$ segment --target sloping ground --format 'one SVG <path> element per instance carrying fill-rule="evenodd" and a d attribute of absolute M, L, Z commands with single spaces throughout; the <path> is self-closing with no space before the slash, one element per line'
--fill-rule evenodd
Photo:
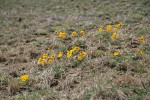
<path fill-rule="evenodd" d="M 54 99 L 67 100 L 93 99 L 91 100 L 104 99 L 108 100 L 113 99 L 129 99 L 134 100 L 141 99 L 150 100 L 150 95 L 150 40 L 150 1 L 148 0 L 104 0 L 54 0 L 0 0 L 0 96 L 1 100 L 11 99 L 18 100 L 36 100 L 40 99 L 49 100 Z M 59 51 L 65 53 L 61 58 L 57 58 L 51 63 L 42 65 L 38 63 L 38 59 L 45 53 L 49 56 L 53 54 L 57 55 Z M 113 28 L 119 23 L 123 23 L 117 32 L 117 37 L 114 41 L 111 38 L 113 31 L 107 32 L 105 27 L 112 24 Z M 71 58 L 66 58 L 67 50 L 69 50 L 75 46 L 79 46 L 80 50 L 74 53 Z M 76 60 L 80 51 L 85 51 L 86 55 L 84 59 L 80 61 Z M 25 82 L 21 82 L 20 76 L 24 74 L 29 75 L 29 79 Z M 59 32 L 67 32 L 67 38 L 63 39 L 59 38 Z M 76 31 L 78 34 L 77 36 L 71 36 L 71 32 Z M 139 38 L 143 36 L 145 41 L 140 43 Z M 115 51 L 119 52 L 119 56 L 112 55 Z M 85 31 L 84 35 L 79 34 L 81 29 Z M 102 32 L 97 31 L 99 27 L 103 28 Z M 142 54 L 138 54 L 137 50 L 142 50 Z M 50 51 L 46 49 L 50 47 Z"/>

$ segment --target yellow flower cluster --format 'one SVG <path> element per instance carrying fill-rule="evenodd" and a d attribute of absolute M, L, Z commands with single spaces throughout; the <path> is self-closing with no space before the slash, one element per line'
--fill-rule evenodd
<path fill-rule="evenodd" d="M 115 33 L 116 32 L 117 32 L 119 27 L 121 27 L 123 25 L 121 23 L 117 24 L 114 28 L 114 30 L 112 25 L 107 25 L 106 27 L 106 31 L 109 32 L 113 29 Z M 99 27 L 98 30 L 100 33 L 103 32 L 103 28 L 101 27 Z"/>
<path fill-rule="evenodd" d="M 68 35 L 64 32 L 60 32 L 58 36 L 60 38 L 66 38 L 67 36 Z M 79 34 L 75 31 L 73 31 L 72 33 L 71 31 L 71 36 L 77 36 Z M 81 34 L 79 35 L 84 35 L 85 33 L 84 29 L 83 31 L 82 29 L 79 33 Z"/>
<path fill-rule="evenodd" d="M 62 57 L 63 56 L 63 52 L 59 52 L 58 54 L 58 58 Z"/>
<path fill-rule="evenodd" d="M 144 42 L 145 40 L 144 36 L 142 36 L 138 39 L 140 42 Z M 142 54 L 143 52 L 143 51 L 139 49 L 140 50 L 137 50 L 138 55 L 139 54 Z"/>
<path fill-rule="evenodd" d="M 111 31 L 112 27 L 112 25 L 108 25 L 106 28 L 106 31 L 109 32 Z"/>
<path fill-rule="evenodd" d="M 122 25 L 120 22 L 119 25 L 118 23 L 114 29 L 113 28 L 114 31 L 111 36 L 111 39 L 114 40 L 116 39 L 117 32 L 119 27 L 123 26 Z M 110 32 L 112 28 L 111 24 L 110 26 L 109 24 L 106 28 L 107 31 Z"/>
<path fill-rule="evenodd" d="M 64 32 L 60 32 L 58 37 L 61 38 L 66 38 L 67 36 L 68 35 Z"/>
<path fill-rule="evenodd" d="M 56 56 L 57 55 L 53 54 L 49 56 L 45 53 L 44 53 L 41 58 L 38 58 L 38 63 L 44 65 L 47 63 L 52 63 L 56 57 Z M 62 57 L 63 53 L 61 52 L 59 52 L 57 56 L 58 58 Z"/>
<path fill-rule="evenodd" d="M 142 35 L 139 39 L 140 42 L 144 42 L 144 40 L 145 40 L 143 36 Z M 144 52 L 140 49 L 138 49 L 137 52 L 138 54 L 142 54 Z M 119 52 L 114 52 L 113 54 L 114 56 L 118 56 L 119 54 Z M 114 33 L 111 38 L 114 39 L 115 39 L 115 37 L 116 33 Z"/>
<path fill-rule="evenodd" d="M 46 61 L 45 59 L 41 58 L 39 58 L 38 61 L 39 64 L 45 65 L 46 64 L 45 60 Z"/>
<path fill-rule="evenodd" d="M 20 77 L 22 81 L 27 81 L 29 77 L 30 76 L 26 74 L 24 75 L 23 75 Z"/>
<path fill-rule="evenodd" d="M 79 61 L 83 59 L 86 55 L 86 52 L 82 51 L 82 53 L 81 51 L 77 58 Z"/>
<path fill-rule="evenodd" d="M 44 54 L 43 52 L 42 57 L 38 58 L 38 64 L 46 65 L 44 64 L 48 63 L 51 63 L 55 60 L 56 56 L 55 54 L 49 55 L 48 56 L 45 52 Z M 76 46 L 72 47 L 72 49 L 67 51 L 67 58 L 69 58 L 74 54 L 72 53 L 77 52 L 81 49 L 80 48 L 79 46 Z M 58 52 L 57 57 L 58 59 L 62 57 L 63 56 L 63 52 Z M 82 54 L 82 58 L 84 54 L 85 55 L 83 52 Z"/>
<path fill-rule="evenodd" d="M 42 55 L 43 59 L 47 59 L 47 54 L 45 53 Z"/>
<path fill-rule="evenodd" d="M 72 50 L 67 51 L 67 58 L 70 58 L 72 56 L 73 52 L 81 50 L 80 49 L 80 47 L 76 46 L 71 49 Z"/>

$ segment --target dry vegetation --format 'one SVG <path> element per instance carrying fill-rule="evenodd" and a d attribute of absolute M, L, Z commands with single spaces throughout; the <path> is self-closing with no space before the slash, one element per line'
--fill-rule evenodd
<path fill-rule="evenodd" d="M 11 99 L 16 100 L 102 100 L 100 99 L 111 100 L 115 99 L 120 100 L 150 100 L 150 12 L 150 0 L 0 0 L 0 99 L 3 100 Z"/>

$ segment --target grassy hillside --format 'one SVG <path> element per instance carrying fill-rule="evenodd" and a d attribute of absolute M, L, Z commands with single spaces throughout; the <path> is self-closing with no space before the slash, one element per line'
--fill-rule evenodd
<path fill-rule="evenodd" d="M 0 0 L 0 99 L 3 100 L 75 100 L 112 100 L 116 99 L 121 100 L 150 100 L 150 12 L 150 0 Z"/>

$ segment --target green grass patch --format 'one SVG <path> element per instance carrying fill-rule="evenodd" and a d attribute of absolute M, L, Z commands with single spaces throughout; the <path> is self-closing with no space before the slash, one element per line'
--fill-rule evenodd
<path fill-rule="evenodd" d="M 51 88 L 48 89 L 38 90 L 33 91 L 28 93 L 24 96 L 21 95 L 17 96 L 14 97 L 13 100 L 40 100 L 43 98 L 41 97 L 48 94 L 52 95 L 50 94 L 54 94 L 54 90 Z"/>
<path fill-rule="evenodd" d="M 143 27 L 145 26 L 141 27 L 140 27 L 136 30 L 135 31 L 136 34 L 139 35 L 145 35 L 150 33 L 150 29 L 147 27 Z"/>

